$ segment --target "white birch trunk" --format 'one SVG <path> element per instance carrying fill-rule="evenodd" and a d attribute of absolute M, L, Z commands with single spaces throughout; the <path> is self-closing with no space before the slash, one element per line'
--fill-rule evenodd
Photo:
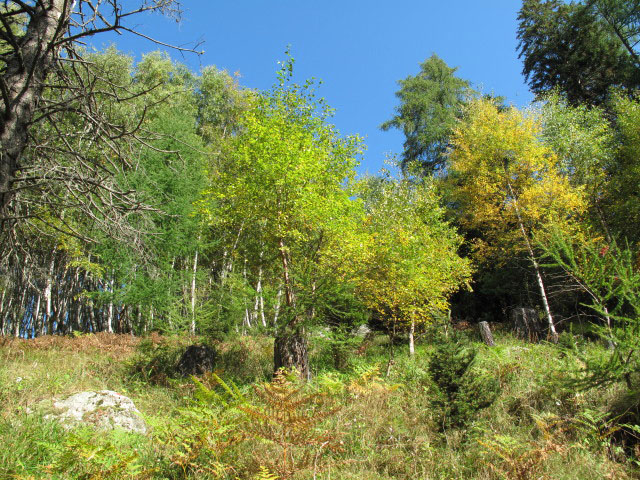
<path fill-rule="evenodd" d="M 277 323 L 279 315 L 282 293 L 282 286 L 280 286 L 277 293 L 275 301 L 274 310 L 273 326 L 277 328 Z"/>
<path fill-rule="evenodd" d="M 195 311 L 196 301 L 196 279 L 197 275 L 198 255 L 198 250 L 195 251 L 194 258 L 193 267 L 192 271 L 191 294 L 191 326 L 190 331 L 191 335 L 195 335 L 196 331 L 196 315 Z"/>
<path fill-rule="evenodd" d="M 558 339 L 558 336 L 550 309 L 545 289 L 538 262 L 535 257 L 534 252 L 524 226 L 524 223 L 521 216 L 518 204 L 518 200 L 514 193 L 509 180 L 508 179 L 508 173 L 505 165 L 505 172 L 507 175 L 507 185 L 512 198 L 520 230 L 526 245 L 529 255 L 530 260 L 534 268 L 547 319 L 549 330 L 549 335 L 553 343 L 557 343 Z"/>
<path fill-rule="evenodd" d="M 46 309 L 43 316 L 43 324 L 47 323 L 48 327 L 47 334 L 53 334 L 52 329 L 53 326 L 51 325 L 50 320 L 52 305 L 52 294 L 53 276 L 55 263 L 55 259 L 52 258 L 49 268 L 44 292 L 45 300 L 45 307 Z"/>
<path fill-rule="evenodd" d="M 113 326 L 114 306 L 113 299 L 112 295 L 113 295 L 114 280 L 113 273 L 108 283 L 110 295 L 110 298 L 108 306 L 107 320 L 106 331 L 109 333 L 113 333 Z"/>
<path fill-rule="evenodd" d="M 412 358 L 415 354 L 415 342 L 414 338 L 415 330 L 415 317 L 412 315 L 409 333 L 409 353 Z"/>
<path fill-rule="evenodd" d="M 249 310 L 249 305 L 247 300 L 246 295 L 243 294 L 245 307 L 244 320 L 244 324 L 248 329 L 252 329 L 251 316 Z M 243 269 L 243 278 L 246 285 L 247 281 L 247 265 L 248 261 L 245 257 Z M 243 334 L 245 333 L 243 326 Z"/>
<path fill-rule="evenodd" d="M 27 289 L 25 288 L 22 293 L 21 300 L 19 305 L 17 305 L 16 312 L 14 320 L 14 337 L 19 338 L 20 334 L 20 328 L 26 313 L 26 309 L 24 305 L 26 294 Z"/>
<path fill-rule="evenodd" d="M 32 314 L 33 330 L 33 336 L 35 337 L 39 335 L 40 324 L 39 313 L 40 315 L 41 301 L 41 295 L 37 293 L 37 297 L 36 304 L 34 310 Z"/>

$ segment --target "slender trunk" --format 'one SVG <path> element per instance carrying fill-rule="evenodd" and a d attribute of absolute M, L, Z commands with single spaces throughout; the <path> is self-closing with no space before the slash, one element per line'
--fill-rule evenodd
<path fill-rule="evenodd" d="M 108 283 L 109 291 L 110 294 L 108 306 L 107 320 L 106 329 L 108 333 L 113 333 L 113 324 L 114 310 L 113 295 L 114 283 L 113 272 Z"/>
<path fill-rule="evenodd" d="M 256 294 L 253 313 L 253 319 L 257 322 L 259 316 L 260 316 L 263 327 L 267 326 L 265 317 L 264 312 L 264 301 L 262 291 L 262 261 L 263 253 L 261 250 L 260 257 L 260 263 L 258 273 L 258 278 L 256 288 Z"/>
<path fill-rule="evenodd" d="M 13 295 L 9 295 L 8 303 L 2 318 L 2 334 L 3 336 L 7 334 L 9 326 L 8 323 L 10 313 L 13 302 Z"/>
<path fill-rule="evenodd" d="M 92 300 L 89 300 L 87 306 L 86 305 L 87 310 L 89 327 L 91 333 L 96 333 L 98 329 L 97 328 L 97 327 L 94 308 Z"/>
<path fill-rule="evenodd" d="M 274 310 L 273 327 L 277 329 L 278 321 L 279 314 L 280 310 L 282 294 L 282 288 L 283 287 L 279 286 L 275 301 Z"/>
<path fill-rule="evenodd" d="M 195 312 L 196 300 L 196 279 L 197 275 L 198 255 L 198 251 L 197 248 L 194 255 L 194 259 L 192 271 L 191 292 L 191 324 L 190 331 L 191 335 L 195 335 L 196 331 L 196 316 Z"/>
<path fill-rule="evenodd" d="M 251 329 L 252 327 L 249 310 L 249 305 L 245 294 L 243 294 L 245 309 L 244 316 L 243 335 L 246 333 L 244 328 Z M 247 265 L 248 261 L 245 257 L 243 268 L 243 279 L 246 286 L 247 283 Z"/>
<path fill-rule="evenodd" d="M 52 257 L 49 267 L 44 293 L 45 299 L 45 307 L 46 309 L 43 316 L 43 325 L 46 321 L 49 327 L 47 331 L 48 334 L 53 334 L 51 319 L 52 303 L 52 294 L 53 278 L 55 262 L 55 258 Z"/>
<path fill-rule="evenodd" d="M 2 291 L 2 295 L 0 298 L 0 335 L 4 335 L 4 321 L 5 307 L 4 303 L 6 294 L 6 289 L 5 287 Z"/>
<path fill-rule="evenodd" d="M 32 314 L 33 330 L 33 335 L 34 337 L 38 336 L 40 327 L 40 321 L 39 316 L 41 305 L 41 295 L 37 293 L 36 303 Z"/>
<path fill-rule="evenodd" d="M 412 315 L 409 333 L 409 353 L 412 358 L 415 354 L 415 344 L 414 340 L 415 326 L 415 314 L 413 315 Z"/>
<path fill-rule="evenodd" d="M 528 254 L 536 275 L 537 281 L 541 296 L 547 319 L 549 331 L 549 337 L 553 343 L 557 343 L 558 339 L 558 336 L 550 309 L 546 292 L 541 274 L 539 265 L 537 261 L 521 216 L 517 198 L 508 179 L 508 172 L 505 164 L 505 170 L 507 181 L 507 185 L 512 199 L 520 231 L 527 248 Z"/>
<path fill-rule="evenodd" d="M 392 327 L 392 331 L 390 335 L 390 341 L 389 358 L 388 362 L 385 376 L 389 378 L 391 371 L 392 367 L 395 362 L 394 355 L 395 354 L 394 350 L 394 346 L 396 334 L 396 319 L 394 315 Z"/>
<path fill-rule="evenodd" d="M 26 314 L 26 309 L 24 305 L 26 294 L 26 287 L 23 291 L 20 302 L 16 307 L 16 312 L 14 320 L 14 337 L 18 338 L 20 335 L 20 328 Z"/>
<path fill-rule="evenodd" d="M 280 254 L 283 267 L 283 282 L 285 297 L 285 301 L 288 308 L 293 308 L 295 300 L 292 288 L 290 281 L 289 270 L 289 265 L 286 248 L 284 244 L 284 238 L 279 239 Z"/>

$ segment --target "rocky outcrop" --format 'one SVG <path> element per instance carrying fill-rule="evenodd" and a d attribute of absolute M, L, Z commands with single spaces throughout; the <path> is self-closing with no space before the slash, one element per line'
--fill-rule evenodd
<path fill-rule="evenodd" d="M 147 433 L 147 427 L 138 410 L 131 399 L 114 391 L 103 390 L 98 392 L 88 391 L 75 394 L 63 400 L 54 401 L 53 406 L 55 412 L 45 417 L 58 420 L 65 428 L 72 428 L 79 425 L 86 424 L 102 429 L 112 429 L 119 428 L 130 431 L 143 434 Z"/>

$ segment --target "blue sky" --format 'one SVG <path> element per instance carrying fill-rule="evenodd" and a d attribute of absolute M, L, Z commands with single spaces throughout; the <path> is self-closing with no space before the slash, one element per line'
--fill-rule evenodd
<path fill-rule="evenodd" d="M 136 26 L 139 31 L 168 43 L 187 45 L 203 40 L 204 55 L 171 53 L 172 58 L 187 64 L 194 71 L 209 65 L 239 73 L 242 86 L 266 90 L 274 83 L 278 60 L 283 60 L 286 47 L 290 45 L 295 62 L 295 77 L 299 82 L 314 76 L 324 82 L 318 93 L 337 111 L 333 121 L 342 134 L 361 134 L 368 146 L 359 171 L 375 173 L 382 167 L 386 155 L 402 152 L 403 134 L 397 131 L 381 132 L 378 125 L 392 117 L 396 104 L 397 80 L 418 73 L 420 63 L 433 53 L 439 54 L 449 66 L 459 67 L 458 76 L 471 81 L 476 89 L 506 97 L 508 103 L 520 106 L 528 104 L 532 98 L 521 74 L 522 64 L 517 58 L 516 17 L 521 3 L 517 0 L 458 0 L 440 1 L 323 0 L 239 0 L 233 1 L 183 0 L 184 16 L 180 25 L 159 15 L 143 15 L 131 20 L 128 26 Z M 114 41 L 118 48 L 137 57 L 142 53 L 157 50 L 159 46 L 125 33 L 121 36 L 99 36 L 92 43 L 100 48 Z"/>

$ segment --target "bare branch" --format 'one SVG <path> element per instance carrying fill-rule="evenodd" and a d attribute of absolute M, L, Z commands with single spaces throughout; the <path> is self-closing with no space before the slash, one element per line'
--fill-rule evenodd
<path fill-rule="evenodd" d="M 187 48 L 174 45 L 162 42 L 158 40 L 126 27 L 119 27 L 123 30 L 135 35 L 139 36 L 156 44 L 182 52 L 193 53 L 199 55 L 204 54 L 204 50 L 197 51 L 196 49 L 200 44 L 193 48 Z"/>

